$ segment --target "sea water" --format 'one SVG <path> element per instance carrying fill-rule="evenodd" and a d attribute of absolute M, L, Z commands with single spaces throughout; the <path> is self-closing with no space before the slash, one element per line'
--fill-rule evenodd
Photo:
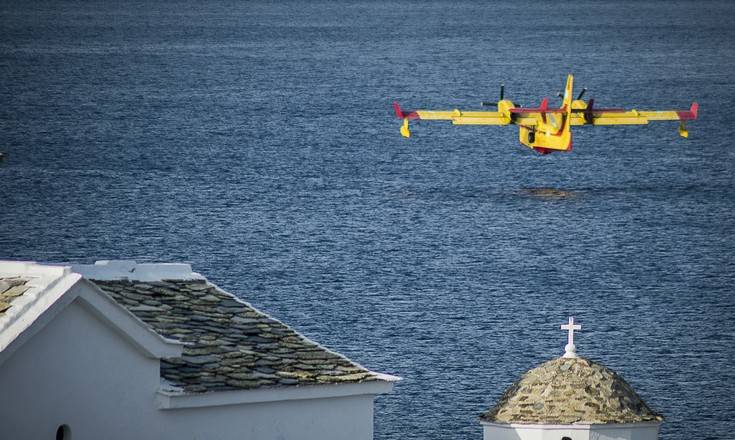
<path fill-rule="evenodd" d="M 732 138 L 735 92 L 735 2 L 590 2 L 347 1 L 281 2 L 201 1 L 29 1 L 0 3 L 0 150 L 8 155 L 0 167 L 0 258 L 86 262 L 109 258 L 191 262 L 197 271 L 312 338 L 370 368 L 404 377 L 392 394 L 377 398 L 375 418 L 376 439 L 480 439 L 478 418 L 523 371 L 562 354 L 567 335 L 558 328 L 572 314 L 583 326 L 576 340 L 579 354 L 601 361 L 624 376 L 653 408 L 666 416 L 661 437 L 666 440 L 723 439 L 735 436 L 735 151 Z M 674 121 L 631 127 L 575 127 L 573 153 L 541 156 L 519 145 L 515 127 L 455 127 L 443 122 L 413 124 L 413 138 L 401 138 L 390 104 L 396 99 L 405 107 L 476 109 L 481 101 L 497 101 L 501 81 L 511 101 L 533 107 L 546 95 L 554 102 L 569 72 L 598 106 L 687 109 L 693 99 L 700 103 L 700 119 L 690 124 L 690 139 L 678 138 Z"/>

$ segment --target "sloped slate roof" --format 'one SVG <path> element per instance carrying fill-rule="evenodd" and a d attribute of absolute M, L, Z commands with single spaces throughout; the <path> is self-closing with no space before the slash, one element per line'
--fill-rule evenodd
<path fill-rule="evenodd" d="M 506 390 L 496 405 L 480 417 L 484 421 L 498 423 L 541 424 L 572 424 L 576 423 L 591 424 L 628 423 L 662 421 L 663 417 L 651 410 L 626 381 L 611 369 L 585 358 L 559 358 L 544 363 L 526 373 Z"/>
<path fill-rule="evenodd" d="M 284 386 L 358 382 L 379 380 L 380 376 L 310 341 L 282 323 L 262 313 L 228 293 L 203 280 L 175 280 L 146 282 L 121 280 L 109 281 L 91 280 L 100 288 L 162 336 L 185 343 L 182 358 L 161 359 L 161 377 L 172 385 L 188 393 Z"/>
<path fill-rule="evenodd" d="M 15 298 L 20 297 L 23 293 L 31 287 L 26 285 L 29 280 L 24 278 L 16 277 L 6 277 L 4 278 L 0 278 L 0 317 L 12 306 L 12 302 Z"/>

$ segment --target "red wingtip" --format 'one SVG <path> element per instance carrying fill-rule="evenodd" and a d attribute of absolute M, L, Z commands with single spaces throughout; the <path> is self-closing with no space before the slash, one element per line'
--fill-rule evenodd
<path fill-rule="evenodd" d="M 416 119 L 420 119 L 420 118 L 417 112 L 412 110 L 403 111 L 398 103 L 394 101 L 393 105 L 396 116 L 400 119 L 408 119 L 412 120 Z"/>
<path fill-rule="evenodd" d="M 697 119 L 698 113 L 698 103 L 694 102 L 693 102 L 689 110 L 687 111 L 679 111 L 677 112 L 679 116 L 680 120 L 693 120 Z"/>
<path fill-rule="evenodd" d="M 397 101 L 394 101 L 393 104 L 394 110 L 396 115 L 399 119 L 403 119 L 405 116 L 400 107 L 400 106 Z"/>

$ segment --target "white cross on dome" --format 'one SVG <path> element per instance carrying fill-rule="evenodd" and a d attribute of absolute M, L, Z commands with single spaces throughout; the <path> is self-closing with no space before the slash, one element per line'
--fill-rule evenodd
<path fill-rule="evenodd" d="M 561 329 L 568 330 L 568 342 L 565 348 L 565 353 L 563 357 L 568 358 L 576 358 L 576 347 L 574 343 L 574 330 L 581 330 L 581 324 L 574 324 L 574 317 L 569 317 L 568 324 L 561 325 Z"/>

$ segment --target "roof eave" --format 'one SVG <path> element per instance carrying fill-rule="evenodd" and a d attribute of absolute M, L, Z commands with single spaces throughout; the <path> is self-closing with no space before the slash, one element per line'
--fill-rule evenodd
<path fill-rule="evenodd" d="M 392 391 L 396 379 L 390 380 L 377 380 L 353 383 L 328 384 L 274 387 L 243 390 L 222 391 L 199 393 L 184 393 L 159 390 L 157 394 L 157 400 L 158 408 L 166 410 L 189 408 L 260 403 L 297 400 L 346 397 L 353 396 L 386 394 Z"/>

